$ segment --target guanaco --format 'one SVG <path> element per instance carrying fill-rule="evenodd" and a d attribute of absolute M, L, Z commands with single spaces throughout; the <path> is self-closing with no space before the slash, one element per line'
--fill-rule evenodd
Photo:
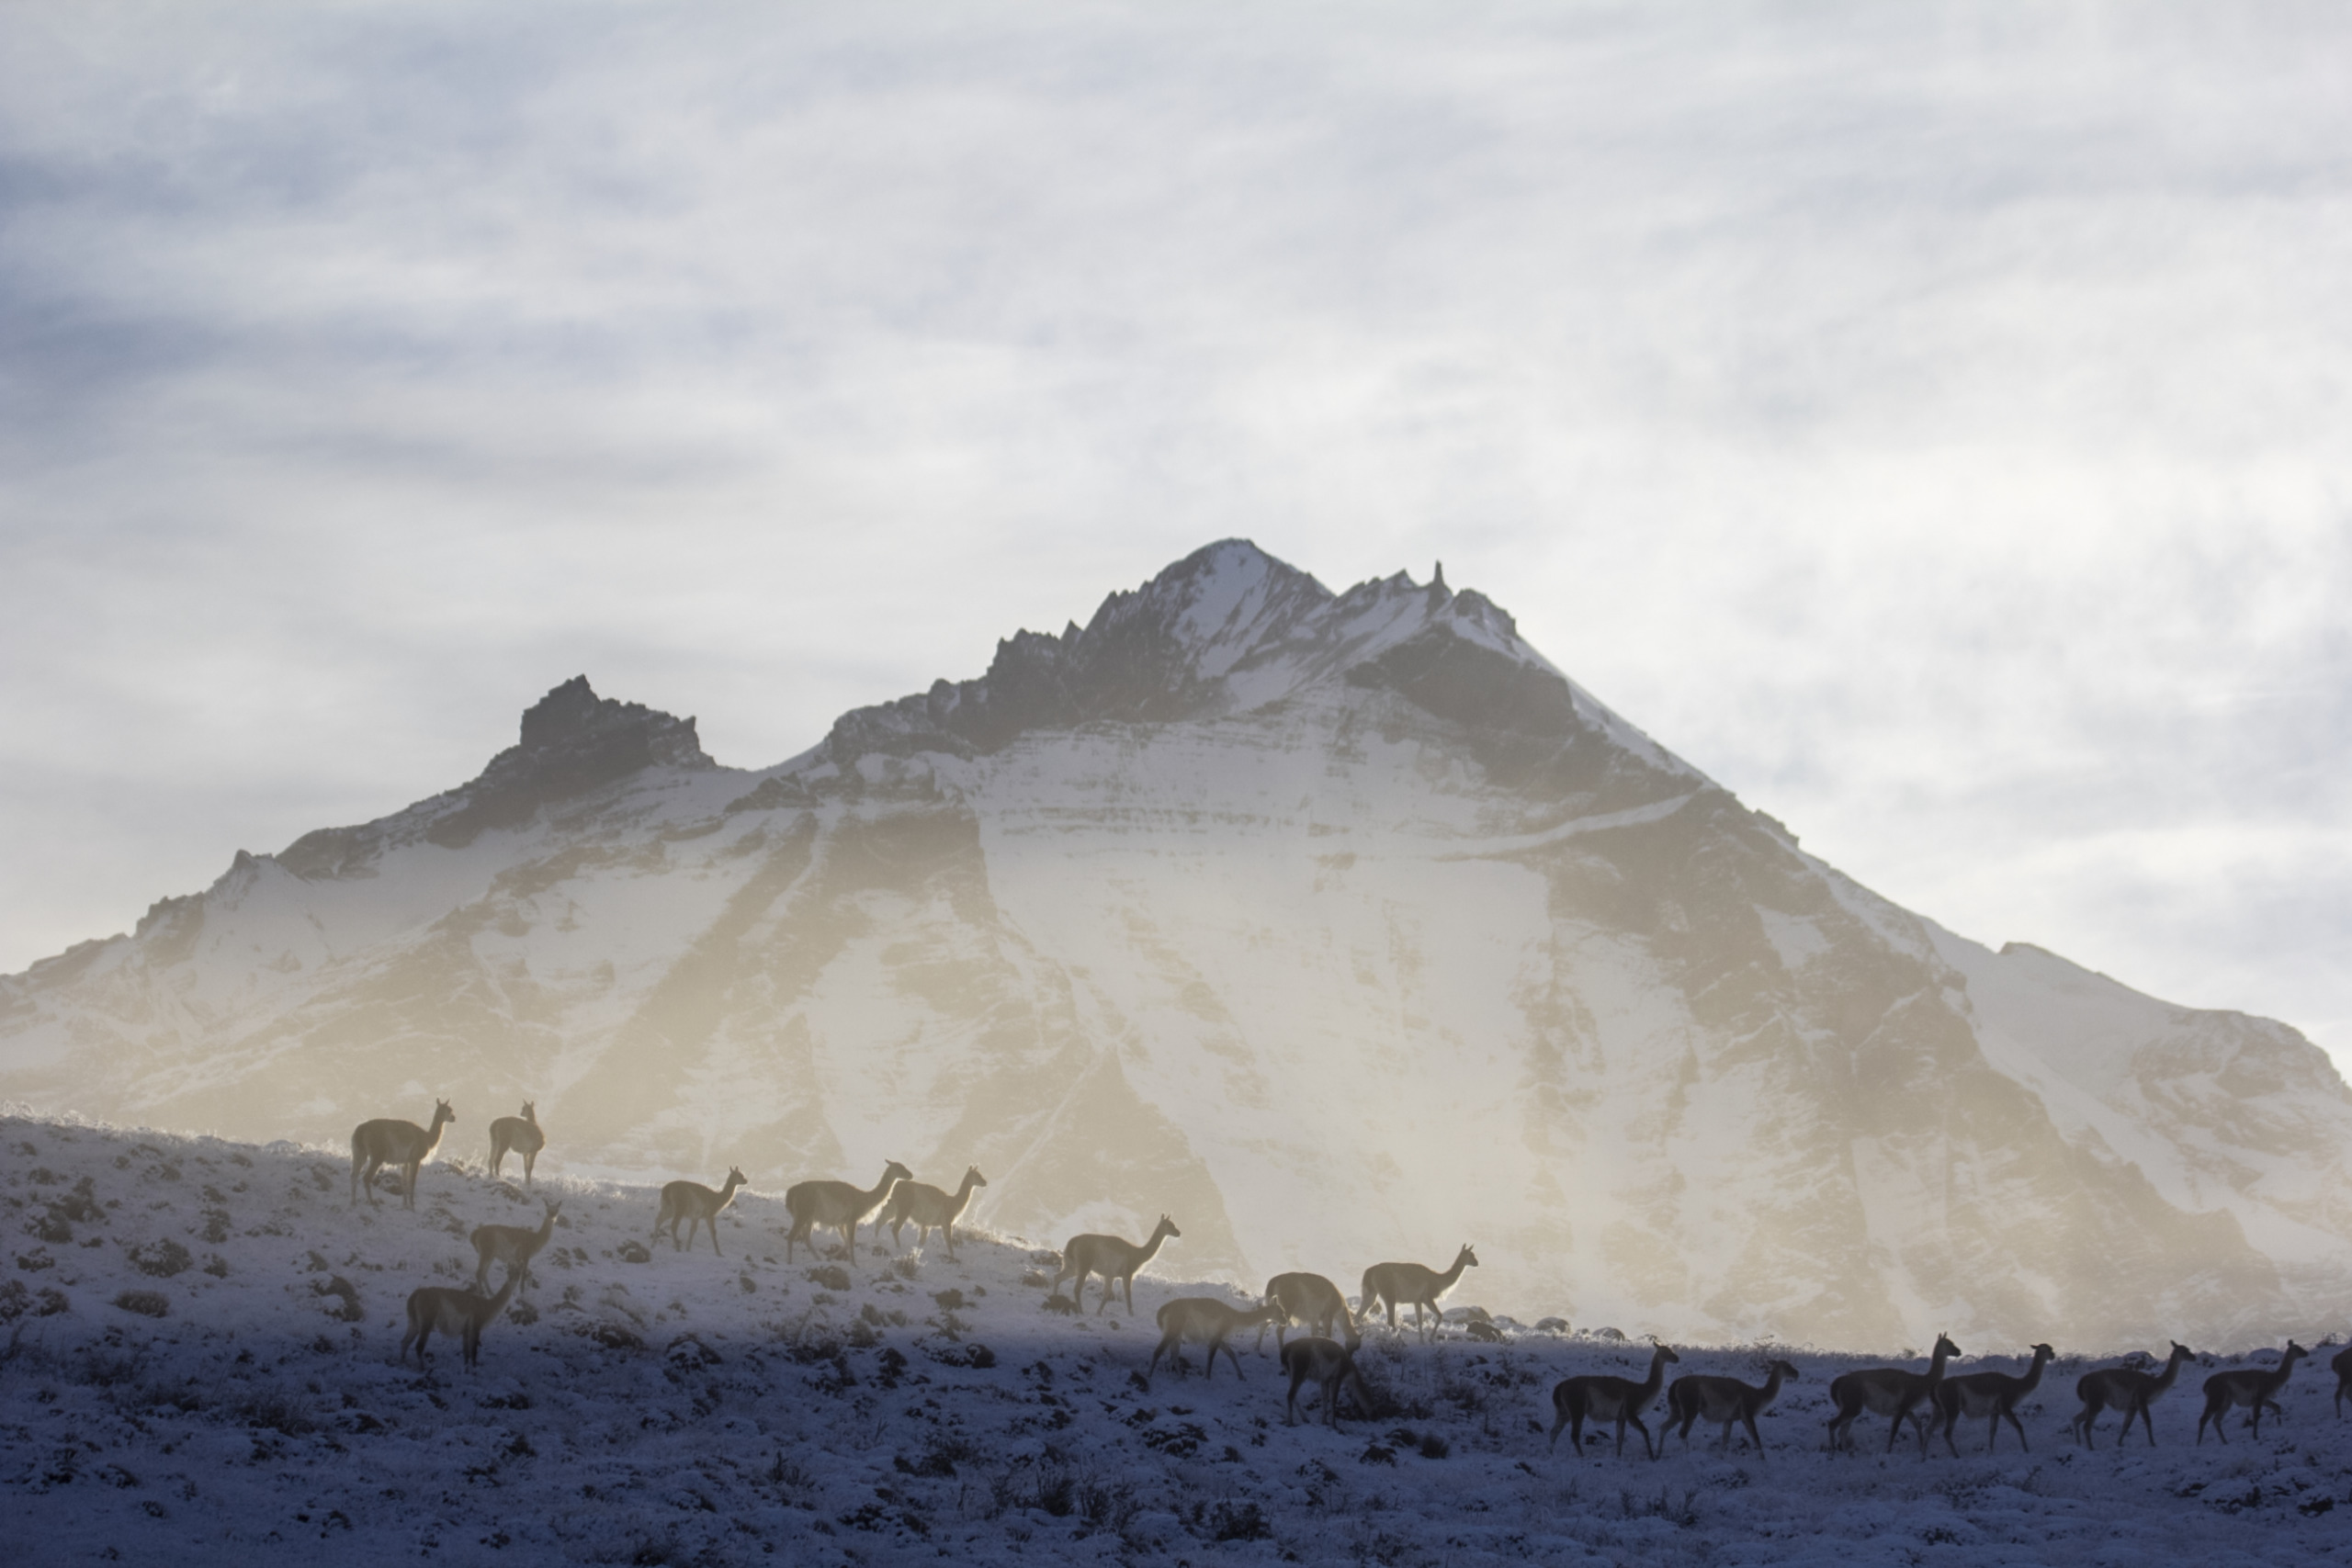
<path fill-rule="evenodd" d="M 2347 1393 L 2352 1391 L 2352 1348 L 2346 1348 L 2331 1359 L 2330 1367 L 2336 1373 L 2337 1381 L 2334 1397 L 2335 1417 L 2340 1420 L 2343 1413 L 2343 1404 Z"/>
<path fill-rule="evenodd" d="M 401 1359 L 403 1364 L 410 1344 L 415 1344 L 421 1368 L 425 1365 L 425 1344 L 435 1330 L 459 1338 L 463 1363 L 469 1370 L 478 1366 L 481 1338 L 485 1326 L 503 1310 L 518 1285 L 519 1270 L 510 1269 L 497 1294 L 486 1298 L 474 1292 L 451 1287 L 420 1287 L 413 1292 L 407 1301 L 407 1329 L 401 1345 Z"/>
<path fill-rule="evenodd" d="M 1641 1382 L 1612 1375 L 1586 1375 L 1564 1379 L 1552 1391 L 1555 1416 L 1549 1445 L 1554 1450 L 1562 1427 L 1568 1427 L 1577 1456 L 1583 1457 L 1581 1438 L 1584 1421 L 1589 1417 L 1597 1423 L 1614 1419 L 1616 1429 L 1616 1454 L 1622 1458 L 1626 1426 L 1630 1423 L 1643 1434 L 1647 1456 L 1656 1460 L 1658 1451 L 1641 1416 L 1657 1398 L 1664 1380 L 1664 1368 L 1680 1358 L 1663 1343 L 1656 1347 L 1647 1377 Z"/>
<path fill-rule="evenodd" d="M 2266 1405 L 2277 1410 L 2272 1402 L 2286 1384 L 2297 1361 L 2310 1353 L 2290 1338 L 2275 1369 L 2251 1369 L 2218 1373 L 2205 1380 L 2205 1406 L 2198 1423 L 2197 1442 L 2200 1445 L 2207 1423 L 2211 1422 L 2218 1438 L 2226 1444 L 2223 1415 L 2234 1405 L 2252 1405 L 2251 1422 L 2255 1438 L 2258 1440 L 2260 1416 Z"/>
<path fill-rule="evenodd" d="M 1987 1453 L 1993 1450 L 2000 1423 L 2005 1417 L 2017 1431 L 2022 1450 L 2030 1450 L 2024 1430 L 2015 1415 L 2015 1404 L 2037 1387 L 2046 1365 L 2055 1353 L 2050 1345 L 2039 1344 L 2032 1347 L 2033 1357 L 2030 1370 L 2023 1377 L 1995 1371 L 1982 1371 L 1945 1379 L 1932 1393 L 1934 1409 L 1940 1414 L 1947 1446 L 1955 1458 L 1959 1457 L 1952 1431 L 1962 1415 L 1989 1417 Z"/>
<path fill-rule="evenodd" d="M 1394 1329 L 1399 1306 L 1408 1303 L 1414 1307 L 1416 1333 L 1422 1329 L 1424 1306 L 1438 1324 L 1443 1322 L 1435 1301 L 1456 1283 L 1464 1269 L 1479 1265 L 1472 1247 L 1464 1243 L 1451 1268 L 1442 1273 L 1414 1262 L 1384 1262 L 1368 1269 L 1363 1277 L 1359 1308 L 1360 1321 L 1368 1324 L 1377 1304 L 1385 1301 L 1388 1325 Z"/>
<path fill-rule="evenodd" d="M 1873 1368 L 1845 1373 L 1832 1381 L 1829 1391 L 1835 1412 L 1827 1422 L 1830 1450 L 1850 1445 L 1852 1424 L 1865 1409 L 1890 1417 L 1889 1453 L 1907 1419 L 1916 1424 L 1923 1461 L 1928 1452 L 1928 1412 L 1932 1412 L 1934 1390 L 1943 1380 L 1947 1359 L 1963 1353 L 1947 1337 L 1939 1334 L 1934 1346 L 1929 1371 L 1924 1375 L 1897 1368 Z"/>
<path fill-rule="evenodd" d="M 1721 1425 L 1720 1445 L 1727 1451 L 1734 1422 L 1743 1422 L 1759 1460 L 1767 1457 L 1756 1423 L 1757 1416 L 1774 1403 L 1784 1381 L 1799 1381 L 1799 1371 L 1786 1360 L 1769 1361 L 1767 1382 L 1759 1387 L 1726 1376 L 1688 1375 L 1675 1379 L 1668 1390 L 1668 1427 L 1679 1421 L 1679 1434 L 1688 1447 L 1692 1425 L 1702 1419 Z"/>
<path fill-rule="evenodd" d="M 526 1102 L 518 1117 L 503 1117 L 494 1120 L 491 1126 L 492 1148 L 492 1173 L 494 1179 L 499 1176 L 503 1159 L 510 1152 L 521 1155 L 526 1172 L 526 1190 L 532 1186 L 536 1156 L 545 1146 L 544 1134 L 537 1122 L 535 1102 Z"/>
<path fill-rule="evenodd" d="M 904 1179 L 892 1188 L 874 1223 L 877 1235 L 883 1224 L 889 1224 L 893 1247 L 899 1245 L 902 1227 L 910 1222 L 918 1228 L 918 1245 L 927 1245 L 929 1234 L 935 1229 L 944 1234 L 946 1258 L 955 1262 L 953 1226 L 969 1203 L 974 1189 L 989 1185 L 977 1167 L 968 1167 L 959 1189 L 953 1196 L 933 1186 Z"/>
<path fill-rule="evenodd" d="M 1228 1337 L 1238 1329 L 1272 1322 L 1282 1309 L 1268 1304 L 1241 1309 L 1212 1297 L 1182 1297 L 1169 1301 L 1159 1308 L 1155 1318 L 1163 1334 L 1145 1373 L 1147 1382 L 1155 1371 L 1162 1354 L 1169 1354 L 1179 1375 L 1183 1375 L 1182 1343 L 1188 1339 L 1205 1344 L 1208 1377 L 1213 1378 L 1216 1356 L 1221 1348 L 1232 1362 L 1237 1381 L 1241 1375 L 1241 1367 Z"/>
<path fill-rule="evenodd" d="M 687 1225 L 684 1246 L 690 1246 L 698 1226 L 707 1225 L 716 1254 L 724 1256 L 717 1242 L 716 1218 L 747 1179 L 740 1169 L 730 1167 L 723 1190 L 716 1191 L 701 1184 L 684 1179 L 671 1181 L 662 1187 L 653 1236 L 658 1239 L 666 1225 L 673 1242 L 673 1250 L 684 1250 L 678 1240 L 678 1227 L 682 1221 Z"/>
<path fill-rule="evenodd" d="M 1166 1239 L 1181 1237 L 1182 1233 L 1168 1215 L 1162 1214 L 1148 1243 L 1140 1246 L 1112 1235 L 1089 1234 L 1072 1236 L 1064 1249 L 1063 1261 L 1049 1286 L 1049 1296 L 1057 1294 L 1062 1279 L 1075 1277 L 1072 1301 L 1081 1307 L 1084 1283 L 1091 1273 L 1100 1273 L 1103 1286 L 1098 1314 L 1107 1308 L 1115 1285 L 1124 1280 L 1127 1311 L 1133 1313 L 1132 1286 L 1135 1272 L 1156 1255 Z"/>
<path fill-rule="evenodd" d="M 2142 1423 L 2149 1447 L 2154 1445 L 2150 1405 L 2175 1385 L 2180 1367 L 2196 1353 L 2174 1340 L 2162 1375 L 2154 1375 L 2132 1366 L 2095 1370 L 2079 1378 L 2075 1388 L 2083 1406 L 2068 1427 L 2087 1448 L 2095 1448 L 2094 1425 L 2099 1415 L 2110 1406 L 2123 1413 L 2122 1426 L 2117 1439 L 2119 1449 L 2136 1418 Z"/>
<path fill-rule="evenodd" d="M 1280 1351 L 1287 1329 L 1311 1325 L 1317 1336 L 1330 1337 L 1334 1322 L 1346 1325 L 1351 1340 L 1356 1337 L 1355 1325 L 1340 1289 L 1329 1279 L 1313 1273 L 1295 1272 L 1277 1275 L 1269 1280 L 1263 1296 L 1267 1303 L 1281 1309 L 1281 1314 L 1271 1321 Z M 1267 1325 L 1260 1325 L 1256 1348 L 1261 1351 Z"/>
<path fill-rule="evenodd" d="M 1338 1424 L 1337 1402 L 1342 1381 L 1351 1381 L 1359 1397 L 1361 1413 L 1369 1419 L 1374 1412 L 1373 1393 L 1353 1363 L 1354 1348 L 1320 1337 L 1302 1337 L 1283 1346 L 1281 1361 L 1290 1379 L 1286 1404 L 1286 1425 L 1296 1426 L 1296 1400 L 1301 1386 L 1310 1381 L 1319 1385 L 1328 1425 L 1336 1432 Z"/>
<path fill-rule="evenodd" d="M 400 1167 L 403 1173 L 403 1206 L 413 1210 L 419 1170 L 439 1144 L 444 1127 L 457 1119 L 447 1100 L 438 1100 L 429 1131 L 405 1120 L 374 1119 L 357 1125 L 352 1135 L 351 1204 L 356 1207 L 359 1189 L 366 1185 L 371 1204 L 378 1202 L 372 1181 L 379 1170 L 389 1165 Z"/>
<path fill-rule="evenodd" d="M 486 1291 L 488 1273 L 493 1261 L 503 1262 L 512 1274 L 519 1276 L 526 1287 L 529 1282 L 531 1259 L 547 1245 L 562 1206 L 560 1201 L 548 1204 L 542 1224 L 538 1228 L 490 1224 L 477 1225 L 469 1239 L 478 1254 L 478 1268 L 474 1289 L 478 1293 Z"/>
<path fill-rule="evenodd" d="M 814 1248 L 811 1232 L 817 1225 L 833 1229 L 842 1235 L 844 1248 L 854 1257 L 855 1227 L 891 1192 L 894 1183 L 911 1179 L 911 1173 L 899 1162 L 889 1160 L 880 1181 L 872 1190 L 862 1190 L 841 1180 L 811 1179 L 794 1184 L 786 1193 L 785 1203 L 793 1219 L 787 1233 L 787 1264 L 792 1261 L 797 1243 L 808 1240 Z"/>

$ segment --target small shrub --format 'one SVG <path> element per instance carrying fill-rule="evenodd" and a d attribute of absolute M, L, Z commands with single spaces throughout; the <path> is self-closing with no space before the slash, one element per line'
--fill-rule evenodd
<path fill-rule="evenodd" d="M 230 1275 L 231 1270 L 224 1258 L 216 1253 L 210 1257 L 203 1266 L 202 1272 L 211 1277 L 224 1279 Z"/>
<path fill-rule="evenodd" d="M 1397 1462 L 1396 1453 L 1393 1449 L 1375 1443 L 1368 1446 L 1359 1457 L 1359 1463 L 1393 1466 Z"/>
<path fill-rule="evenodd" d="M 193 1258 L 188 1249 L 175 1240 L 164 1238 L 126 1248 L 127 1259 L 139 1273 L 151 1278 L 170 1278 L 187 1270 L 193 1265 Z"/>
<path fill-rule="evenodd" d="M 1430 1460 L 1442 1460 L 1449 1457 L 1451 1450 L 1450 1440 L 1434 1431 L 1423 1434 L 1419 1445 L 1419 1450 L 1423 1458 Z"/>
<path fill-rule="evenodd" d="M 827 1290 L 845 1293 L 852 1289 L 852 1281 L 846 1269 L 839 1265 L 826 1265 L 808 1270 L 806 1277 L 809 1282 Z"/>
<path fill-rule="evenodd" d="M 12 1279 L 0 1283 L 0 1322 L 12 1322 L 27 1314 L 31 1310 L 32 1301 L 31 1292 L 21 1280 Z"/>
<path fill-rule="evenodd" d="M 1212 1539 L 1217 1541 L 1268 1540 L 1273 1535 L 1272 1524 L 1265 1517 L 1260 1505 L 1254 1501 L 1237 1503 L 1227 1500 L 1217 1503 L 1210 1513 L 1207 1521 Z"/>
<path fill-rule="evenodd" d="M 336 1304 L 327 1307 L 328 1314 L 340 1321 L 356 1323 L 364 1321 L 366 1314 L 356 1288 L 346 1278 L 337 1275 L 323 1282 L 313 1282 L 313 1291 L 321 1297 L 333 1298 Z"/>
<path fill-rule="evenodd" d="M 302 1436 L 315 1429 L 308 1408 L 281 1388 L 269 1387 L 254 1389 L 225 1404 L 223 1412 L 235 1421 L 251 1427 L 275 1431 L 286 1436 Z"/>
<path fill-rule="evenodd" d="M 967 1304 L 967 1299 L 961 1290 L 953 1288 L 933 1293 L 933 1300 L 943 1312 L 953 1313 L 960 1311 Z"/>
<path fill-rule="evenodd" d="M 617 1255 L 621 1261 L 638 1264 L 643 1264 L 651 1262 L 651 1253 L 641 1242 L 629 1240 L 622 1243 L 617 1249 Z"/>
<path fill-rule="evenodd" d="M 116 1297 L 112 1304 L 120 1310 L 149 1317 L 161 1318 L 166 1315 L 170 1309 L 169 1298 L 160 1292 L 139 1291 L 125 1291 Z"/>

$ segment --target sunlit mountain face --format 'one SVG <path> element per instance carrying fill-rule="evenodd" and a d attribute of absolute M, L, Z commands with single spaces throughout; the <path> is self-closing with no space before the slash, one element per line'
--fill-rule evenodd
<path fill-rule="evenodd" d="M 1918 1345 L 1935 1334 L 2085 1346 L 2258 1337 L 2338 1303 L 2352 1284 L 2352 1095 L 2319 1050 L 2280 1023 L 2168 1006 L 2034 948 L 1984 949 L 1855 885 L 1560 674 L 1485 596 L 1397 576 L 1338 592 L 1242 541 L 1224 541 L 1105 601 L 1085 626 L 1005 640 L 986 675 L 848 714 L 807 754 L 763 771 L 718 765 L 685 721 L 565 682 L 524 714 L 519 739 L 469 783 L 366 825 L 311 832 L 275 856 L 242 853 L 215 885 L 0 983 L 0 1094 L 34 1109 L 248 1138 L 339 1144 L 361 1118 L 458 1110 L 446 1151 L 479 1158 L 491 1120 L 533 1100 L 548 1140 L 541 1169 L 711 1179 L 736 1164 L 763 1190 L 817 1175 L 871 1183 L 890 1158 L 948 1188 L 969 1164 L 988 1173 L 976 1221 L 1050 1243 L 1077 1229 L 1145 1235 L 1163 1212 L 1182 1226 L 1168 1261 L 1251 1283 L 1299 1268 L 1352 1283 L 1372 1261 L 1479 1256 L 1464 1292 L 1498 1309 L 1693 1339 L 1763 1337 L 1850 1347 Z"/>

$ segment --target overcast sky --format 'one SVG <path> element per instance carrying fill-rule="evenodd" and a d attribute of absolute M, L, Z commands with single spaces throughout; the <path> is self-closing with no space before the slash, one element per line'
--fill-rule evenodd
<path fill-rule="evenodd" d="M 62 0 L 0 13 L 0 972 L 104 933 L 314 827 L 368 819 L 469 777 L 559 680 L 691 715 L 721 761 L 765 766 L 809 746 L 841 710 L 983 670 L 998 637 L 1074 619 L 1209 539 L 1243 535 L 1336 588 L 1403 568 L 1489 592 L 1559 666 L 1858 879 L 1973 938 L 2034 941 L 2168 999 L 2284 1017 L 2352 1064 L 2352 14 L 2346 6 L 108 6 Z"/>

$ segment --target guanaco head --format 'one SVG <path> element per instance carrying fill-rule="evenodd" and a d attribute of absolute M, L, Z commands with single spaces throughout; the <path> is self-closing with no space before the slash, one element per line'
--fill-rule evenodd
<path fill-rule="evenodd" d="M 2045 1362 L 2054 1358 L 2054 1349 L 2047 1343 L 2038 1343 L 2030 1348 L 2036 1359 Z"/>
<path fill-rule="evenodd" d="M 537 1126 L 535 1102 L 526 1102 L 523 1106 L 520 1118 Z"/>
<path fill-rule="evenodd" d="M 726 1184 L 732 1188 L 739 1188 L 747 1184 L 748 1179 L 739 1168 L 730 1166 Z"/>
<path fill-rule="evenodd" d="M 1964 1353 L 1946 1336 L 1939 1333 L 1935 1343 L 1935 1352 L 1946 1358 L 1959 1357 Z"/>
<path fill-rule="evenodd" d="M 899 1162 L 890 1159 L 886 1165 L 885 1179 L 905 1181 L 913 1179 L 910 1171 Z"/>
<path fill-rule="evenodd" d="M 969 1166 L 966 1173 L 965 1181 L 974 1187 L 985 1187 L 989 1184 L 986 1179 L 979 1171 L 976 1166 Z"/>
<path fill-rule="evenodd" d="M 1479 1263 L 1470 1244 L 1463 1244 L 1457 1258 L 1457 1266 L 1477 1267 Z"/>
<path fill-rule="evenodd" d="M 1793 1365 L 1783 1359 L 1775 1359 L 1769 1362 L 1766 1370 L 1768 1373 L 1778 1372 L 1785 1382 L 1802 1381 L 1801 1374 Z"/>
<path fill-rule="evenodd" d="M 446 1122 L 454 1122 L 458 1118 L 447 1100 L 437 1100 L 434 1121 L 436 1125 Z"/>
<path fill-rule="evenodd" d="M 1181 1238 L 1181 1231 L 1167 1214 L 1163 1213 L 1159 1218 L 1155 1235 L 1163 1234 L 1170 1238 Z"/>

